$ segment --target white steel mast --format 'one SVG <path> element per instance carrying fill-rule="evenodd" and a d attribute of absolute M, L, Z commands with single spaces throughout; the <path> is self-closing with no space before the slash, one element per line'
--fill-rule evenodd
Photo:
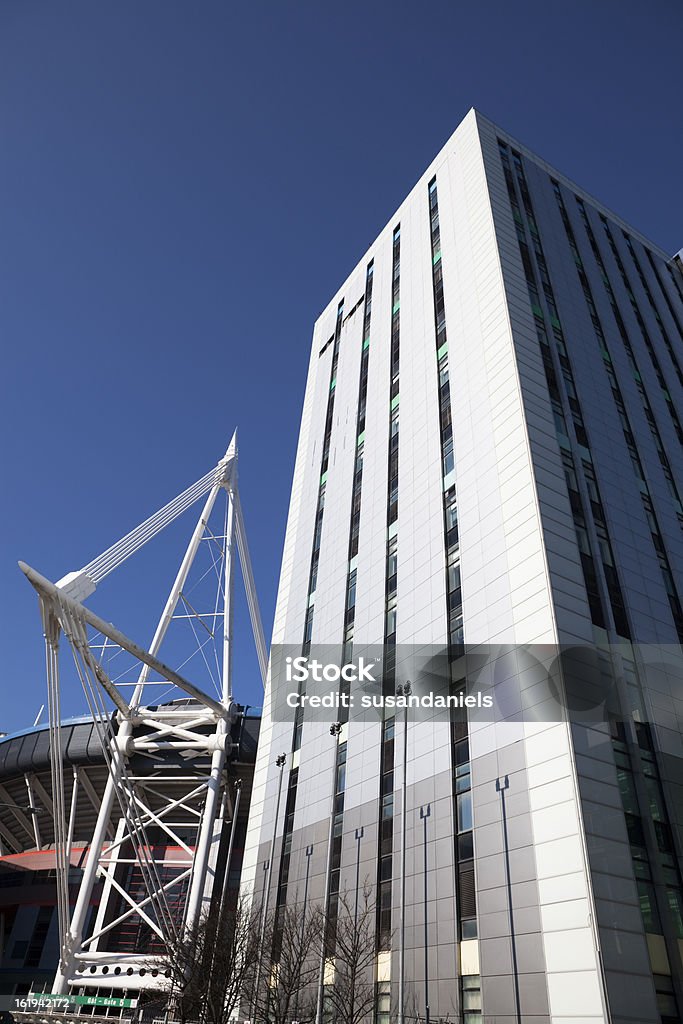
<path fill-rule="evenodd" d="M 237 433 L 216 468 L 82 569 L 53 584 L 22 562 L 20 566 L 40 596 L 46 643 L 50 718 L 61 957 L 52 993 L 65 995 L 77 987 L 135 990 L 159 987 L 170 973 L 166 953 L 180 941 L 191 939 L 213 890 L 216 858 L 222 830 L 221 795 L 224 791 L 226 759 L 231 749 L 230 727 L 236 718 L 232 694 L 232 612 L 235 554 L 239 554 L 261 674 L 265 682 L 267 656 L 237 489 Z M 148 650 L 142 648 L 82 604 L 104 578 L 204 494 L 206 498 Z M 74 802 L 67 812 L 61 755 L 58 645 L 61 633 L 68 638 L 109 771 L 74 909 L 69 919 L 69 853 Z M 218 589 L 222 594 L 221 672 L 219 694 L 213 698 L 159 659 L 160 649 L 181 601 L 190 613 L 179 617 L 200 619 L 183 592 L 202 541 L 220 545 L 220 558 L 213 561 L 222 571 Z M 141 666 L 130 700 L 108 674 L 103 660 L 88 637 L 88 629 L 98 631 L 107 643 L 129 653 Z M 217 499 L 223 491 L 226 500 L 225 529 L 218 538 L 208 524 Z M 145 937 L 146 949 L 128 948 L 120 941 L 123 927 Z M 160 680 L 182 698 L 159 704 L 145 694 L 159 692 Z M 102 893 L 94 922 L 89 920 L 95 886 L 102 882 Z M 117 708 L 114 714 L 107 707 L 107 698 Z"/>

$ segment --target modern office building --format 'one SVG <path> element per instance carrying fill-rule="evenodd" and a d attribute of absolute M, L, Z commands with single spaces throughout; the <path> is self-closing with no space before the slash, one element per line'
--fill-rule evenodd
<path fill-rule="evenodd" d="M 386 697 L 405 684 L 401 650 L 446 651 L 453 692 L 472 682 L 462 676 L 462 651 L 504 652 L 510 644 L 527 651 L 512 662 L 516 699 L 497 703 L 488 717 L 458 712 L 406 721 L 402 711 L 330 713 L 327 722 L 305 710 L 282 715 L 284 679 L 272 677 L 264 708 L 242 882 L 255 899 L 274 908 L 305 897 L 320 902 L 333 921 L 342 895 L 369 878 L 377 902 L 374 1019 L 553 1024 L 683 1021 L 683 892 L 681 879 L 683 707 L 674 660 L 683 636 L 683 276 L 678 263 L 577 186 L 472 109 L 317 319 L 314 330 L 273 635 L 274 649 L 307 657 L 313 649 L 336 650 L 344 663 L 373 644 L 383 649 L 381 690 Z M 611 698 L 596 716 L 548 712 L 543 671 L 552 652 L 573 644 L 593 653 L 592 666 Z M 328 940 L 320 979 L 333 985 L 336 950 Z"/>

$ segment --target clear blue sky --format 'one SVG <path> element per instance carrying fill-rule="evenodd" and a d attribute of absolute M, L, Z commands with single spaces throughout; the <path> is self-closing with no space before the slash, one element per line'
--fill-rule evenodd
<path fill-rule="evenodd" d="M 683 10 L 677 0 L 465 3 L 385 0 L 333 4 L 299 0 L 241 3 L 162 0 L 58 3 L 5 0 L 0 6 L 0 307 L 3 492 L 0 528 L 2 639 L 0 730 L 30 725 L 44 697 L 42 642 L 33 592 L 15 566 L 22 557 L 52 579 L 80 566 L 212 466 L 239 424 L 242 494 L 266 627 L 271 623 L 313 320 L 470 106 L 475 105 L 671 252 L 683 246 L 680 192 L 683 156 L 680 110 L 680 50 Z M 144 642 L 181 553 L 185 526 L 158 540 L 141 562 L 142 571 L 102 587 L 95 608 Z M 242 614 L 237 696 L 258 704 L 259 688 Z M 66 712 L 81 708 L 76 694 L 65 695 Z"/>

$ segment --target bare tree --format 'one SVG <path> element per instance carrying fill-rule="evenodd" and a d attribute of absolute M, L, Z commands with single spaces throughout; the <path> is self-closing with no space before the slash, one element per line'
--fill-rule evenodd
<path fill-rule="evenodd" d="M 185 1024 L 228 1024 L 239 1008 L 240 1016 L 257 1024 L 313 1024 L 316 1016 L 322 942 L 332 943 L 334 970 L 325 989 L 325 1024 L 364 1024 L 371 1017 L 375 1003 L 374 979 L 376 906 L 368 884 L 361 892 L 339 893 L 334 921 L 326 922 L 320 904 L 305 906 L 295 901 L 268 914 L 264 923 L 258 909 L 241 901 L 225 912 L 220 922 L 210 913 L 202 917 L 193 934 L 168 949 L 164 969 L 164 990 L 153 994 L 142 1015 L 160 1017 Z"/>
<path fill-rule="evenodd" d="M 294 903 L 279 908 L 267 917 L 260 945 L 260 963 L 253 962 L 244 980 L 244 1006 L 250 1011 L 244 1015 L 255 1022 L 266 1022 L 270 1024 L 289 1024 L 296 1019 L 302 1024 L 311 1024 L 315 1019 L 319 956 L 322 931 L 322 917 L 319 905 L 303 908 L 300 904 Z"/>
<path fill-rule="evenodd" d="M 374 968 L 376 957 L 376 904 L 367 881 L 362 892 L 355 891 L 339 893 L 334 933 L 334 972 L 332 982 L 326 986 L 325 995 L 326 1020 L 333 1024 L 362 1024 L 371 1017 L 375 1006 Z"/>
<path fill-rule="evenodd" d="M 164 990 L 153 995 L 150 1004 L 156 1016 L 166 1015 L 167 1019 L 182 1022 L 200 1022 L 204 1024 L 227 1024 L 238 1006 L 241 994 L 256 957 L 258 949 L 258 932 L 253 915 L 242 900 L 238 899 L 234 906 L 225 909 L 220 920 L 210 911 L 202 916 L 193 932 L 167 948 L 164 959 Z"/>

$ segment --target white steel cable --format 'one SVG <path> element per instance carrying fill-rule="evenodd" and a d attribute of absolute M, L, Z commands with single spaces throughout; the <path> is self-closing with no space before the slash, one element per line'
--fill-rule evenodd
<path fill-rule="evenodd" d="M 206 492 L 202 490 L 186 502 L 170 511 L 165 515 L 148 524 L 143 524 L 144 528 L 139 527 L 124 538 L 118 543 L 116 549 L 106 552 L 108 556 L 106 560 L 100 555 L 95 566 L 90 565 L 85 568 L 90 570 L 89 574 L 97 583 L 103 578 L 162 530 Z"/>
<path fill-rule="evenodd" d="M 140 529 L 123 539 L 119 546 L 107 554 L 107 559 L 101 558 L 93 565 L 89 564 L 84 570 L 95 583 L 99 582 L 162 530 L 206 492 L 202 490 L 190 500 L 175 508 L 164 517 L 157 519 L 143 530 Z"/>
<path fill-rule="evenodd" d="M 223 472 L 223 467 L 219 464 L 179 495 L 85 566 L 82 571 L 96 583 L 100 581 L 198 499 L 209 491 Z"/>
<path fill-rule="evenodd" d="M 90 562 L 86 568 L 93 572 L 99 573 L 107 568 L 112 562 L 116 562 L 122 553 L 153 535 L 160 529 L 178 515 L 210 488 L 210 480 L 206 486 L 194 485 L 192 489 L 177 498 L 122 538 L 95 559 Z"/>
<path fill-rule="evenodd" d="M 178 511 L 186 507 L 211 488 L 216 476 L 217 468 L 216 467 L 168 503 L 98 556 L 89 563 L 89 567 L 94 568 L 101 563 L 107 562 L 110 557 L 114 555 L 127 544 L 139 536 L 155 529 L 157 525 L 178 513 Z"/>

